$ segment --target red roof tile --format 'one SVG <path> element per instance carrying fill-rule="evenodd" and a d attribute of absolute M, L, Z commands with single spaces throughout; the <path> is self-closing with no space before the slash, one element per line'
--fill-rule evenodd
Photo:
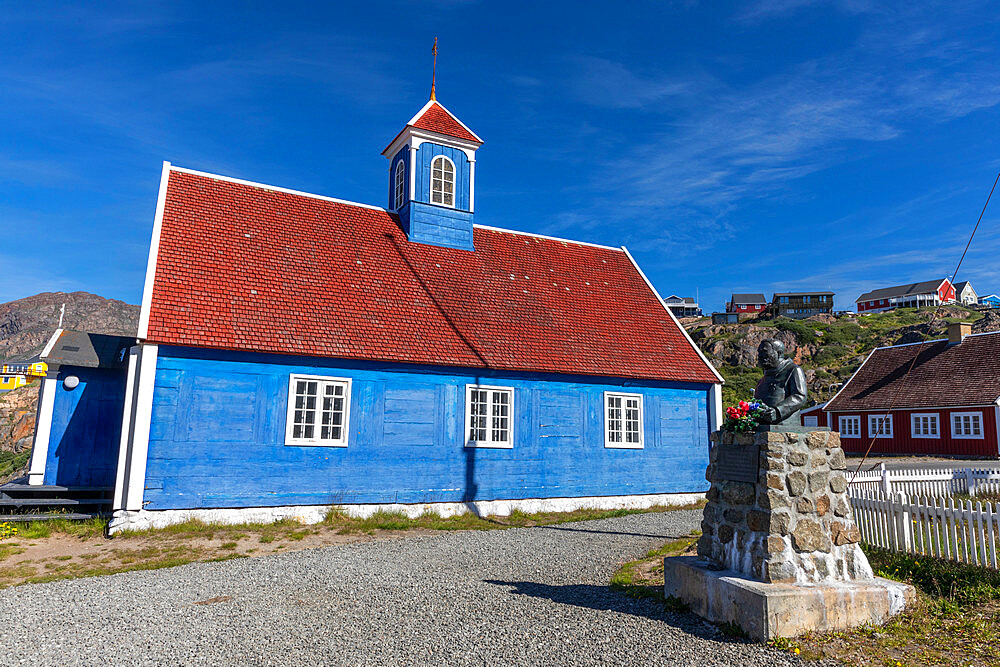
<path fill-rule="evenodd" d="M 467 367 L 718 383 L 708 365 L 701 359 L 623 251 L 476 227 L 474 252 L 408 242 L 395 217 L 385 211 L 172 170 L 169 175 L 146 340 L 157 343 L 251 351 Z"/>
<path fill-rule="evenodd" d="M 892 406 L 899 409 L 981 405 L 988 405 L 1000 398 L 1000 369 L 995 362 L 1000 356 L 1000 333 L 967 336 L 960 344 L 950 345 L 946 340 L 875 349 L 838 395 L 827 404 L 825 411 L 882 410 Z M 913 367 L 907 376 L 911 363 Z"/>
<path fill-rule="evenodd" d="M 410 124 L 414 127 L 478 143 L 482 143 L 480 139 L 469 131 L 454 117 L 437 102 L 433 102 L 423 113 Z"/>

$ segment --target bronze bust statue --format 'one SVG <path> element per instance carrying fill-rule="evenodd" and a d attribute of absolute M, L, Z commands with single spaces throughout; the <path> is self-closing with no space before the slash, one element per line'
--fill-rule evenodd
<path fill-rule="evenodd" d="M 765 424 L 778 425 L 799 425 L 791 420 L 807 402 L 807 388 L 805 376 L 801 368 L 785 355 L 784 343 L 776 339 L 766 339 L 760 343 L 758 350 L 758 363 L 765 371 L 754 392 L 754 398 L 767 407 L 760 420 Z"/>

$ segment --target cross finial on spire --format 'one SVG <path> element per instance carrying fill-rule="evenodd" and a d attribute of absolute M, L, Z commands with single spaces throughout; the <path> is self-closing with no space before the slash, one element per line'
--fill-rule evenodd
<path fill-rule="evenodd" d="M 437 47 L 437 36 L 434 39 L 434 44 L 432 48 L 433 59 L 432 80 L 432 85 L 430 95 L 430 100 L 436 100 L 436 94 L 435 90 L 436 84 L 436 62 L 438 50 Z"/>

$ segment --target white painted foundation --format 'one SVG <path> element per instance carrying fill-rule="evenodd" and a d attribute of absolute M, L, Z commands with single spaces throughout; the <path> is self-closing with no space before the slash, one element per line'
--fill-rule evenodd
<path fill-rule="evenodd" d="M 509 516 L 515 509 L 526 513 L 547 512 L 568 512 L 581 509 L 611 510 L 618 509 L 644 509 L 656 506 L 678 506 L 690 504 L 704 499 L 704 493 L 677 493 L 619 496 L 478 501 L 465 503 L 376 504 L 328 505 L 203 509 L 116 511 L 109 525 L 110 535 L 125 530 L 138 531 L 159 528 L 192 520 L 199 520 L 210 524 L 233 525 L 249 523 L 269 523 L 289 519 L 305 524 L 320 523 L 334 507 L 354 518 L 366 518 L 380 511 L 398 513 L 414 519 L 425 513 L 435 513 L 444 518 L 469 513 L 479 516 Z"/>

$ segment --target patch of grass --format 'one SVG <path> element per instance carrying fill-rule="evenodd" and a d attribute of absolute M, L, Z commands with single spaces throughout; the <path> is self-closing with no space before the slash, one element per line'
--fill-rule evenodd
<path fill-rule="evenodd" d="M 1000 572 L 928 557 L 893 552 L 865 546 L 865 551 L 874 570 L 879 576 L 911 583 L 917 588 L 918 598 L 914 606 L 880 626 L 867 626 L 848 632 L 806 636 L 796 641 L 802 646 L 802 656 L 819 659 L 832 657 L 847 663 L 886 664 L 923 664 L 1000 665 L 1000 647 L 995 640 L 1000 634 Z"/>
<path fill-rule="evenodd" d="M 12 543 L 0 544 L 0 562 L 13 555 L 19 554 L 24 552 L 26 549 L 15 542 Z"/>
<path fill-rule="evenodd" d="M 238 542 L 232 541 L 228 542 L 226 542 L 220 545 L 221 550 L 222 549 L 236 549 L 238 545 Z"/>
<path fill-rule="evenodd" d="M 107 522 L 99 518 L 84 520 L 72 520 L 59 518 L 40 521 L 34 521 L 26 522 L 22 527 L 19 534 L 23 539 L 44 539 L 56 534 L 61 534 L 84 538 L 100 536 L 105 534 Z"/>
<path fill-rule="evenodd" d="M 614 574 L 609 584 L 612 589 L 634 598 L 641 599 L 651 598 L 664 601 L 669 611 L 687 611 L 687 605 L 678 599 L 665 597 L 663 591 L 663 558 L 682 553 L 690 548 L 696 543 L 699 532 L 695 531 L 688 537 L 670 541 L 659 547 L 649 551 L 643 558 L 623 564 Z"/>
<path fill-rule="evenodd" d="M 8 480 L 7 478 L 13 476 L 24 468 L 27 464 L 31 455 L 31 448 L 28 448 L 20 453 L 8 452 L 0 452 L 0 482 Z"/>
<path fill-rule="evenodd" d="M 872 547 L 864 547 L 874 571 L 878 576 L 911 583 L 927 595 L 962 606 L 986 602 L 1000 599 L 1000 572 L 993 570 L 930 557 L 896 552 Z"/>
<path fill-rule="evenodd" d="M 608 510 L 583 509 L 570 512 L 551 512 L 527 513 L 515 510 L 507 517 L 481 517 L 471 513 L 467 513 L 444 518 L 436 513 L 428 512 L 412 519 L 400 512 L 378 512 L 364 519 L 353 518 L 340 511 L 331 512 L 324 521 L 325 526 L 337 528 L 339 533 L 372 533 L 377 530 L 387 530 L 402 531 L 416 529 L 451 531 L 456 530 L 492 530 L 516 527 L 534 527 L 619 517 L 635 514 L 700 508 L 704 506 L 704 501 L 681 507 L 658 506 L 644 509 L 630 509 Z"/>

